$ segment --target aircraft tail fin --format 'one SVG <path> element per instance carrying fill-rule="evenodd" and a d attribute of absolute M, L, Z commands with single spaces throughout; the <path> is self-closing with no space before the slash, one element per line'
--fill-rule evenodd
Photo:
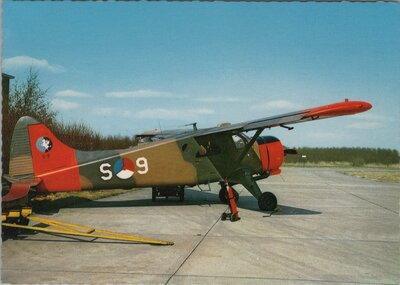
<path fill-rule="evenodd" d="M 45 125 L 30 117 L 25 116 L 19 119 L 15 127 L 11 144 L 9 177 L 18 177 L 16 178 L 31 177 L 40 178 L 40 182 L 37 186 L 40 190 L 47 191 L 67 191 L 80 190 L 80 179 L 75 150 L 61 142 Z"/>
<path fill-rule="evenodd" d="M 39 122 L 34 119 L 26 116 L 19 119 L 15 126 L 12 138 L 10 151 L 10 155 L 9 176 L 13 177 L 30 176 L 34 176 L 33 164 L 30 146 L 30 142 L 28 128 L 29 125 L 39 124 Z"/>

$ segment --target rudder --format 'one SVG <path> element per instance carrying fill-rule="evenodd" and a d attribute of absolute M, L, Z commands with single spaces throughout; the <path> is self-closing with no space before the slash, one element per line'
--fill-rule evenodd
<path fill-rule="evenodd" d="M 29 139 L 28 125 L 33 124 L 38 124 L 39 122 L 34 119 L 26 116 L 19 119 L 16 124 L 14 130 L 11 143 L 10 154 L 9 175 L 13 177 L 30 176 L 34 175 L 33 165 Z"/>
<path fill-rule="evenodd" d="M 74 149 L 64 144 L 43 124 L 30 117 L 23 117 L 17 121 L 12 140 L 10 158 L 10 176 L 14 177 L 27 176 L 33 176 L 41 179 L 38 190 L 51 192 L 60 191 L 75 191 L 81 189 L 80 182 L 80 176 Z"/>

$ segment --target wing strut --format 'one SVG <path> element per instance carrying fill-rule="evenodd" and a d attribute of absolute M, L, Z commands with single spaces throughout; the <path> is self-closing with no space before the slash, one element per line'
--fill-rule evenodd
<path fill-rule="evenodd" d="M 262 128 L 258 129 L 252 138 L 245 146 L 245 148 L 240 155 L 237 161 L 237 163 L 240 163 L 248 152 L 256 140 L 260 135 L 264 129 L 265 128 Z"/>

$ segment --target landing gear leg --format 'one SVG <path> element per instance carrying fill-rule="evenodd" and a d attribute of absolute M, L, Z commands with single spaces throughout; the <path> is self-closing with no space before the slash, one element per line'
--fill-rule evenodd
<path fill-rule="evenodd" d="M 234 195 L 232 186 L 228 185 L 228 189 L 226 190 L 228 201 L 229 201 L 228 204 L 230 209 L 230 213 L 228 213 L 224 212 L 221 217 L 221 220 L 226 220 L 228 217 L 233 222 L 240 220 L 238 213 L 235 196 Z M 226 185 L 223 186 L 225 186 L 225 190 L 226 189 Z"/>
<path fill-rule="evenodd" d="M 229 184 L 228 188 L 228 192 L 229 204 L 231 212 L 230 219 L 232 222 L 240 220 L 240 218 L 238 214 L 237 206 L 236 205 L 236 201 L 235 197 L 233 193 L 233 189 Z"/>
<path fill-rule="evenodd" d="M 225 183 L 224 182 L 220 182 L 221 190 L 220 188 L 219 194 L 219 198 L 222 203 L 227 204 L 228 202 L 228 191 Z M 239 198 L 239 193 L 232 187 L 231 186 L 234 197 L 236 203 L 238 202 Z"/>
<path fill-rule="evenodd" d="M 242 178 L 242 181 L 241 181 L 243 185 L 258 201 L 259 208 L 264 211 L 274 211 L 277 207 L 277 199 L 275 195 L 273 193 L 269 192 L 262 193 L 258 185 L 257 184 L 251 177 L 248 173 L 245 173 Z"/>

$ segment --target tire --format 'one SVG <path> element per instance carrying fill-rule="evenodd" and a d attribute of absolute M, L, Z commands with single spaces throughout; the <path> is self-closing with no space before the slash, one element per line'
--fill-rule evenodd
<path fill-rule="evenodd" d="M 184 186 L 180 187 L 179 188 L 179 201 L 182 202 L 184 201 L 185 191 L 185 190 Z"/>
<path fill-rule="evenodd" d="M 2 240 L 13 239 L 17 238 L 18 235 L 21 230 L 22 229 L 10 227 L 2 227 Z M 10 218 L 7 222 L 11 224 L 18 224 L 18 218 Z"/>
<path fill-rule="evenodd" d="M 259 208 L 264 211 L 274 211 L 277 207 L 277 199 L 275 195 L 273 193 L 269 192 L 263 192 L 258 201 Z"/>
<path fill-rule="evenodd" d="M 227 204 L 226 192 L 226 190 L 222 188 L 221 188 L 219 192 L 219 197 L 220 201 L 224 204 Z"/>
<path fill-rule="evenodd" d="M 27 218 L 21 217 L 19 221 L 19 224 L 24 226 L 28 226 L 29 223 L 29 219 Z"/>
<path fill-rule="evenodd" d="M 236 204 L 238 202 L 239 198 L 239 193 L 232 187 L 234 197 Z"/>
<path fill-rule="evenodd" d="M 152 202 L 155 202 L 156 201 L 157 193 L 157 189 L 158 188 L 154 187 L 152 189 Z"/>
<path fill-rule="evenodd" d="M 228 213 L 222 213 L 221 218 L 222 221 L 225 221 L 226 220 L 228 215 L 226 214 Z"/>

